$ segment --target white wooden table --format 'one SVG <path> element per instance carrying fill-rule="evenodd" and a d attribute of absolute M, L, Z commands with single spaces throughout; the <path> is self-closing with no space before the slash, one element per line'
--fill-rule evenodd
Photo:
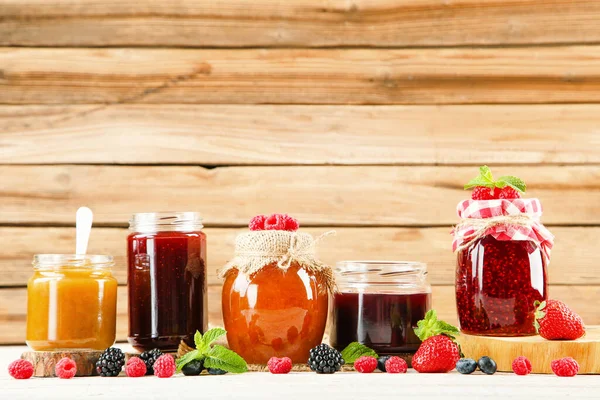
<path fill-rule="evenodd" d="M 0 346 L 0 399 L 63 399 L 67 398 L 122 399 L 193 399 L 197 400 L 240 399 L 267 399 L 276 398 L 284 400 L 347 399 L 383 400 L 401 398 L 415 400 L 439 398 L 474 399 L 514 399 L 518 398 L 537 399 L 600 399 L 600 375 L 577 376 L 573 378 L 561 378 L 551 375 L 531 375 L 522 377 L 511 374 L 496 374 L 492 376 L 477 374 L 464 376 L 457 373 L 439 374 L 419 374 L 412 370 L 405 374 L 383 374 L 337 373 L 333 375 L 319 375 L 312 373 L 291 373 L 287 375 L 273 375 L 269 373 L 248 373 L 237 375 L 187 377 L 180 374 L 168 379 L 160 379 L 153 376 L 138 378 L 128 378 L 124 376 L 113 378 L 94 377 L 63 380 L 56 378 L 33 378 L 29 380 L 16 380 L 8 375 L 7 366 L 25 350 L 24 346 Z"/>

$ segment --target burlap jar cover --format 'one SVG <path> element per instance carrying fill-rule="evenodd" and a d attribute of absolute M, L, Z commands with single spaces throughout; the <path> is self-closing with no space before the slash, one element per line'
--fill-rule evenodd
<path fill-rule="evenodd" d="M 281 270 L 286 271 L 294 261 L 308 271 L 321 276 L 329 291 L 333 291 L 335 284 L 332 268 L 316 258 L 316 245 L 323 237 L 336 233 L 332 231 L 327 232 L 315 239 L 312 235 L 302 232 L 294 232 L 278 230 L 266 230 L 264 231 L 252 231 L 238 235 L 236 239 L 234 257 L 220 272 L 220 277 L 225 277 L 230 270 L 235 269 L 249 276 L 259 271 L 265 266 L 275 263 Z"/>
<path fill-rule="evenodd" d="M 456 225 L 452 232 L 454 236 L 453 247 L 455 253 L 469 248 L 480 239 L 489 235 L 500 241 L 531 241 L 538 246 L 548 263 L 550 259 L 550 254 L 554 241 L 554 235 L 539 221 L 543 211 L 541 204 L 537 198 L 522 199 L 470 200 L 466 200 L 458 204 L 457 209 L 458 216 L 462 219 L 460 223 Z"/>

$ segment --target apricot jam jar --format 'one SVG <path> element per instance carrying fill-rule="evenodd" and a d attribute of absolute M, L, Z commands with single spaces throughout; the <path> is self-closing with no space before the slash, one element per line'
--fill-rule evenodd
<path fill-rule="evenodd" d="M 131 234 L 127 238 L 128 261 L 129 342 L 140 352 L 156 348 L 167 351 L 176 351 L 181 340 L 193 346 L 193 335 L 197 330 L 203 333 L 207 330 L 207 298 L 206 235 L 202 231 L 203 225 L 199 214 L 194 212 L 167 212 L 163 213 L 135 213 L 130 221 Z"/>
<path fill-rule="evenodd" d="M 459 215 L 465 219 L 454 230 L 455 239 L 454 247 L 457 254 L 456 273 L 456 302 L 461 331 L 468 334 L 487 336 L 521 336 L 536 335 L 536 330 L 534 326 L 535 302 L 546 300 L 548 296 L 547 271 L 553 239 L 552 234 L 538 221 L 541 214 L 541 206 L 537 199 L 520 199 L 471 200 L 459 204 Z"/>
<path fill-rule="evenodd" d="M 314 240 L 310 234 L 282 231 L 259 231 L 242 234 L 237 237 L 235 257 L 222 272 L 225 279 L 222 294 L 223 319 L 229 346 L 251 364 L 266 364 L 271 357 L 289 357 L 295 363 L 305 363 L 308 359 L 310 349 L 322 342 L 327 320 L 329 291 L 332 286 L 332 275 L 330 269 L 314 258 Z"/>
<path fill-rule="evenodd" d="M 371 348 L 381 355 L 398 355 L 408 358 L 415 353 L 421 342 L 414 332 L 417 322 L 422 319 L 431 307 L 431 288 L 426 279 L 427 270 L 425 264 L 417 262 L 353 261 L 339 262 L 336 268 L 336 279 L 338 290 L 334 295 L 332 315 L 331 345 L 340 351 L 352 342 L 357 341 Z"/>
<path fill-rule="evenodd" d="M 117 282 L 111 273 L 111 269 L 114 265 L 112 256 L 102 255 L 81 255 L 41 254 L 35 256 L 33 261 L 34 273 L 28 283 L 26 344 L 35 351 L 48 351 L 72 349 L 103 350 L 111 346 L 115 342 L 116 322 Z"/>

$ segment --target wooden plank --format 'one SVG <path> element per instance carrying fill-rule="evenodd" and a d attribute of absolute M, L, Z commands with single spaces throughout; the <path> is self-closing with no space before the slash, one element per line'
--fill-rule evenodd
<path fill-rule="evenodd" d="M 23 343 L 25 339 L 26 319 L 26 288 L 5 288 L 0 290 L 0 344 Z M 581 315 L 587 325 L 600 324 L 600 314 L 595 306 L 600 297 L 600 286 L 553 286 L 549 290 L 552 297 L 561 299 Z M 453 286 L 434 286 L 433 291 L 433 306 L 438 312 L 440 318 L 455 324 L 457 320 Z M 128 327 L 127 312 L 127 295 L 126 287 L 119 286 L 117 328 L 117 340 L 126 340 Z M 221 303 L 221 286 L 209 286 L 209 325 L 214 326 L 222 326 Z"/>
<path fill-rule="evenodd" d="M 337 234 L 322 241 L 319 245 L 319 257 L 333 267 L 338 261 L 356 259 L 401 260 L 419 260 L 428 264 L 428 280 L 435 285 L 454 285 L 455 263 L 450 246 L 449 228 L 335 228 Z M 32 273 L 31 262 L 34 252 L 45 253 L 59 253 L 72 252 L 75 241 L 75 228 L 4 227 L 0 227 L 0 237 L 4 238 L 3 245 L 4 250 L 0 258 L 0 286 L 24 286 Z M 549 271 L 549 280 L 552 284 L 569 285 L 583 284 L 600 285 L 600 266 L 597 255 L 597 247 L 600 227 L 550 227 L 557 238 Z M 112 254 L 116 263 L 113 273 L 122 285 L 127 283 L 125 243 L 128 231 L 120 228 L 93 228 L 88 252 L 95 254 Z M 208 239 L 208 274 L 209 284 L 221 284 L 222 280 L 217 277 L 217 272 L 233 256 L 235 235 L 246 229 L 207 228 L 206 232 Z M 316 236 L 332 228 L 309 228 L 305 230 Z"/>
<path fill-rule="evenodd" d="M 600 113 L 600 105 L 529 105 L 409 106 L 325 106 L 298 105 L 286 106 L 260 105 L 123 105 L 99 108 L 93 105 L 53 106 L 0 106 L 0 146 L 3 150 L 0 162 L 19 164 L 60 163 L 141 163 L 221 165 L 244 164 L 495 164 L 599 163 L 600 157 L 597 117 Z"/>
<path fill-rule="evenodd" d="M 145 0 L 124 4 L 115 0 L 4 0 L 0 6 L 0 45 L 41 46 L 200 46 L 234 47 L 247 46 L 384 46 L 434 46 L 548 43 L 597 43 L 600 39 L 600 31 L 596 22 L 600 16 L 600 7 L 595 0 L 541 0 L 525 1 L 467 0 L 456 2 L 445 2 L 430 0 L 355 0 L 351 2 L 343 0 L 320 1 L 316 0 L 297 0 L 286 2 L 271 0 L 187 0 L 172 2 Z"/>
<path fill-rule="evenodd" d="M 0 223 L 22 224 L 26 223 L 73 224 L 75 210 L 83 204 L 94 209 L 96 223 L 125 226 L 132 213 L 162 210 L 197 210 L 202 213 L 208 226 L 245 226 L 253 215 L 274 212 L 286 212 L 297 217 L 305 226 L 384 226 L 395 225 L 412 226 L 451 225 L 459 222 L 455 212 L 456 204 L 469 196 L 461 187 L 478 172 L 476 167 L 299 166 L 293 167 L 229 167 L 210 169 L 194 167 L 102 166 L 0 166 Z M 567 166 L 498 167 L 493 169 L 497 176 L 510 174 L 524 178 L 530 189 L 527 195 L 540 198 L 545 208 L 544 223 L 549 224 L 600 225 L 600 166 Z"/>
<path fill-rule="evenodd" d="M 361 49 L 272 49 L 214 50 L 170 49 L 76 49 L 0 48 L 0 104 L 41 104 L 102 103 L 105 108 L 111 104 L 134 103 L 155 103 L 250 104 L 261 103 L 284 104 L 435 104 L 600 102 L 600 82 L 597 72 L 600 68 L 600 46 L 571 46 L 565 47 L 478 49 L 474 48 L 385 50 Z"/>

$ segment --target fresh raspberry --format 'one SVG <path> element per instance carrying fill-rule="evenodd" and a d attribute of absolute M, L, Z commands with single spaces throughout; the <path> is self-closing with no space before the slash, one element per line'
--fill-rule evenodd
<path fill-rule="evenodd" d="M 76 362 L 66 356 L 58 361 L 55 367 L 55 375 L 62 379 L 69 379 L 73 378 L 76 374 L 77 370 Z"/>
<path fill-rule="evenodd" d="M 250 220 L 249 226 L 249 230 L 252 231 L 261 231 L 265 229 L 264 224 L 264 223 L 267 218 L 265 215 L 258 215 L 254 217 Z"/>
<path fill-rule="evenodd" d="M 361 373 L 372 373 L 377 367 L 377 360 L 375 357 L 367 356 L 361 356 L 354 362 L 354 366 L 355 370 Z"/>
<path fill-rule="evenodd" d="M 286 374 L 290 372 L 292 368 L 292 363 L 291 359 L 287 357 L 279 358 L 275 357 L 271 357 L 267 364 L 269 371 L 274 374 Z"/>
<path fill-rule="evenodd" d="M 482 186 L 477 186 L 473 188 L 473 189 L 471 197 L 473 200 L 488 200 L 497 199 L 498 197 L 497 196 L 499 192 L 500 191 L 495 188 L 490 188 Z"/>
<path fill-rule="evenodd" d="M 391 356 L 385 363 L 385 368 L 387 373 L 406 373 L 408 368 L 407 363 L 404 359 L 401 358 L 396 356 Z"/>
<path fill-rule="evenodd" d="M 285 222 L 285 230 L 288 231 L 297 231 L 299 227 L 299 223 L 298 220 L 288 215 L 284 214 L 283 218 Z"/>
<path fill-rule="evenodd" d="M 16 379 L 28 379 L 32 377 L 34 370 L 32 363 L 26 360 L 18 359 L 9 364 L 8 371 L 11 376 Z"/>
<path fill-rule="evenodd" d="M 154 375 L 160 378 L 166 378 L 170 377 L 175 373 L 176 369 L 175 361 L 173 357 L 168 354 L 164 354 L 157 359 L 153 366 L 154 371 Z"/>
<path fill-rule="evenodd" d="M 532 365 L 530 361 L 525 357 L 523 356 L 518 356 L 512 363 L 512 368 L 515 374 L 520 375 L 528 375 L 532 370 Z"/>
<path fill-rule="evenodd" d="M 499 191 L 498 198 L 501 199 L 512 199 L 521 198 L 521 194 L 516 190 L 509 186 L 507 186 L 500 190 Z"/>
<path fill-rule="evenodd" d="M 125 372 L 128 377 L 140 377 L 145 375 L 147 370 L 145 362 L 139 357 L 132 357 L 126 362 Z"/>
<path fill-rule="evenodd" d="M 286 228 L 286 223 L 284 217 L 284 215 L 280 214 L 274 214 L 270 216 L 264 221 L 264 230 L 285 230 Z"/>
<path fill-rule="evenodd" d="M 565 377 L 571 377 L 577 375 L 579 369 L 579 365 L 576 360 L 570 357 L 566 357 L 561 359 L 555 360 L 551 362 L 551 368 L 554 373 L 558 376 Z"/>

